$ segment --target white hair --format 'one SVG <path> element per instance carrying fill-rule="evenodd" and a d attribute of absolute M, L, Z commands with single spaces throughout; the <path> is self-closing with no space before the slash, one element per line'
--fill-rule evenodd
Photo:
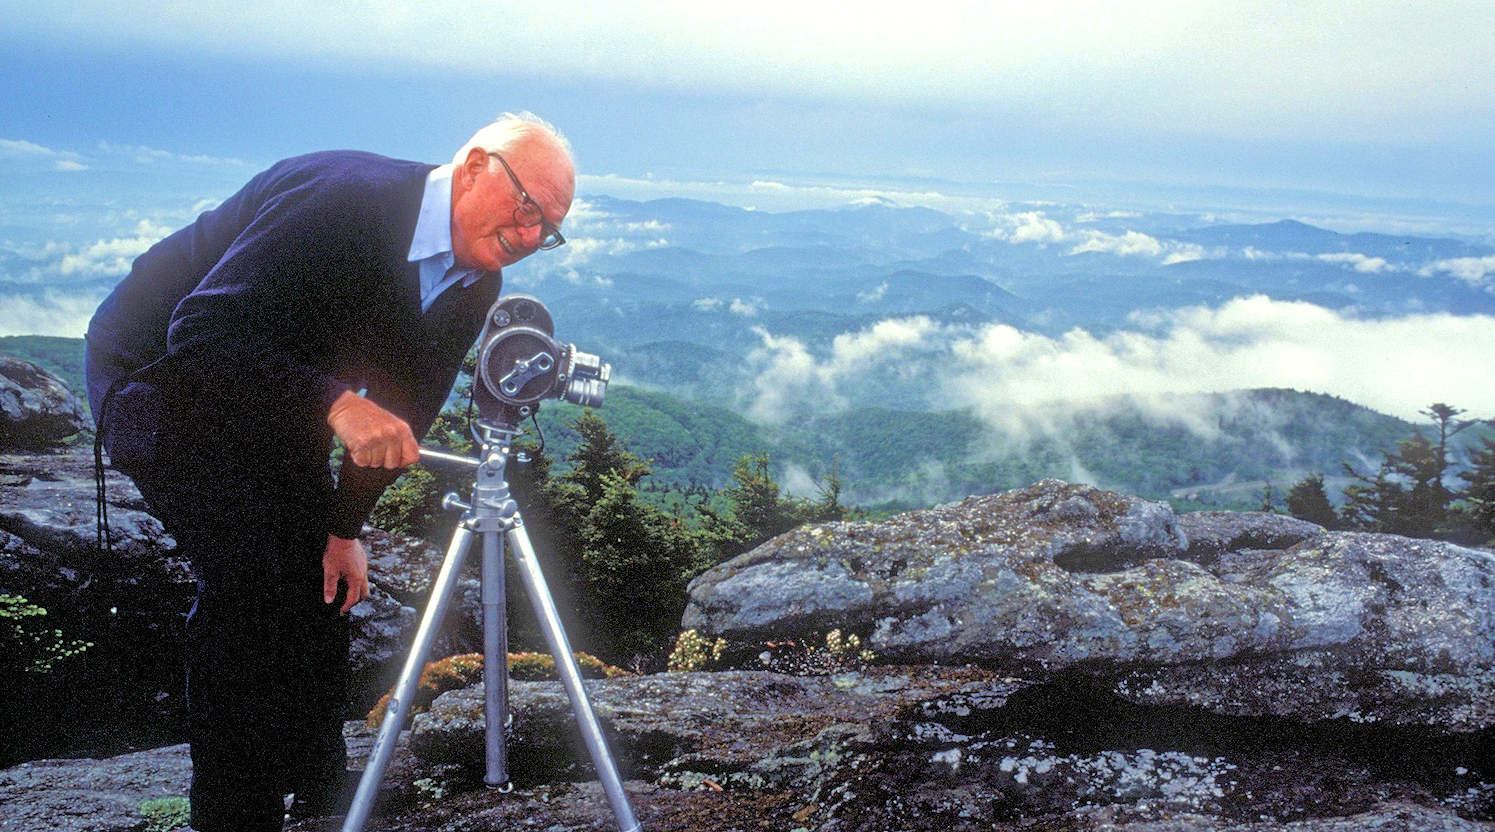
<path fill-rule="evenodd" d="M 516 113 L 506 112 L 497 117 L 492 123 L 478 130 L 453 157 L 453 164 L 460 166 L 473 148 L 480 148 L 486 152 L 507 153 L 523 140 L 542 135 L 560 148 L 569 160 L 572 156 L 570 143 L 553 125 L 528 110 Z"/>

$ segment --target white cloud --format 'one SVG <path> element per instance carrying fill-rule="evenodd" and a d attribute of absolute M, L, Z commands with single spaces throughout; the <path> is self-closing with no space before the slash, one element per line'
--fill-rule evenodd
<path fill-rule="evenodd" d="M 728 308 L 731 313 L 745 317 L 755 317 L 761 309 L 761 304 L 754 300 L 745 301 L 739 298 L 733 298 Z"/>
<path fill-rule="evenodd" d="M 1103 212 L 1092 210 L 1086 210 L 1075 214 L 1075 221 L 1079 223 L 1088 223 L 1095 222 L 1101 219 L 1132 219 L 1139 218 L 1143 215 L 1137 211 L 1119 210 L 1114 210 Z"/>
<path fill-rule="evenodd" d="M 818 493 L 821 483 L 803 466 L 790 462 L 786 466 L 779 480 L 780 487 L 788 494 L 799 497 L 812 497 Z"/>
<path fill-rule="evenodd" d="M 763 345 L 749 354 L 749 362 L 761 368 L 752 384 L 751 399 L 747 412 L 748 417 L 762 423 L 775 424 L 785 421 L 808 402 L 817 399 L 830 409 L 842 406 L 845 402 L 830 389 L 822 389 L 825 381 L 830 381 L 828 369 L 813 357 L 807 347 L 797 338 L 775 336 L 760 327 L 755 327 L 753 331 L 763 340 Z"/>
<path fill-rule="evenodd" d="M 1394 270 L 1384 258 L 1369 256 L 1357 253 L 1328 253 L 1316 255 L 1318 260 L 1325 262 L 1350 266 L 1357 272 L 1375 274 L 1390 269 Z"/>
<path fill-rule="evenodd" d="M 882 281 L 877 287 L 857 293 L 856 297 L 859 302 L 863 302 L 872 303 L 881 300 L 885 295 L 889 285 L 886 281 Z"/>
<path fill-rule="evenodd" d="M 103 154 L 131 159 L 140 164 L 154 164 L 160 162 L 184 162 L 201 165 L 224 165 L 247 166 L 248 162 L 235 158 L 196 154 L 183 154 L 141 145 L 123 145 L 101 140 L 97 145 L 98 150 Z"/>
<path fill-rule="evenodd" d="M 668 241 L 663 238 L 639 241 L 618 237 L 608 238 L 586 237 L 568 237 L 560 259 L 546 264 L 543 268 L 547 272 L 556 270 L 574 269 L 585 264 L 598 255 L 616 256 L 643 248 L 654 248 L 668 245 Z"/>
<path fill-rule="evenodd" d="M 0 296 L 0 335 L 43 335 L 67 337 L 82 337 L 93 314 L 107 292 L 103 290 L 95 290 L 83 293 L 70 293 L 57 289 L 50 289 L 38 296 L 28 294 Z"/>
<path fill-rule="evenodd" d="M 1419 271 L 1420 276 L 1430 277 L 1440 273 L 1444 273 L 1477 287 L 1491 288 L 1491 279 L 1495 274 L 1495 255 L 1488 256 L 1456 258 L 1440 260 L 1430 264 Z"/>
<path fill-rule="evenodd" d="M 1066 234 L 1060 222 L 1047 217 L 1042 211 L 1027 211 L 1002 215 L 996 219 L 1008 227 L 999 226 L 991 231 L 992 235 L 1014 244 L 1035 243 L 1042 245 L 1061 242 L 1066 239 Z"/>
<path fill-rule="evenodd" d="M 46 165 L 48 169 L 61 172 L 75 172 L 89 169 L 78 154 L 70 151 L 58 150 L 25 140 L 9 139 L 0 139 L 0 161 L 18 162 L 21 167 L 32 167 L 38 164 Z"/>
<path fill-rule="evenodd" d="M 135 258 L 143 253 L 173 230 L 147 219 L 142 219 L 137 224 L 134 236 L 98 240 L 75 251 L 65 249 L 56 267 L 59 274 L 65 277 L 89 277 L 122 275 L 128 272 Z"/>
<path fill-rule="evenodd" d="M 1159 240 L 1146 234 L 1134 231 L 1127 231 L 1120 235 L 1113 235 L 1087 230 L 1082 233 L 1084 241 L 1074 247 L 1069 253 L 1076 254 L 1091 252 L 1109 253 L 1120 256 L 1139 256 L 1160 257 L 1163 252 L 1163 245 Z"/>
<path fill-rule="evenodd" d="M 1160 239 L 1138 231 L 1127 230 L 1120 234 L 1112 234 L 1093 229 L 1066 230 L 1062 224 L 1041 210 L 1005 213 L 999 212 L 989 214 L 995 226 L 987 235 L 1015 244 L 1033 243 L 1042 246 L 1061 243 L 1072 244 L 1067 254 L 1102 253 L 1118 256 L 1136 256 L 1158 258 L 1165 265 L 1201 259 L 1213 255 L 1200 245 Z M 1096 216 L 1092 211 L 1077 215 L 1076 222 L 1093 221 Z M 1115 211 L 1110 214 L 1120 217 L 1138 216 L 1130 212 Z"/>
<path fill-rule="evenodd" d="M 712 297 L 696 298 L 691 305 L 696 309 L 705 312 L 713 311 L 720 308 L 723 303 L 720 299 Z"/>
<path fill-rule="evenodd" d="M 0 156 L 13 158 L 18 157 L 45 157 L 49 158 L 58 155 L 58 151 L 53 150 L 44 146 L 24 140 L 0 139 Z"/>
<path fill-rule="evenodd" d="M 583 173 L 578 175 L 578 192 L 641 200 L 682 197 L 708 200 L 752 210 L 782 211 L 873 204 L 929 207 L 948 212 L 990 212 L 1005 204 L 1004 200 L 989 196 L 952 195 L 930 190 L 914 191 L 847 185 L 797 185 L 759 180 L 747 183 L 720 181 L 694 181 L 629 177 L 612 174 L 594 175 Z"/>
<path fill-rule="evenodd" d="M 1163 264 L 1167 265 L 1204 259 L 1211 255 L 1203 247 L 1196 244 L 1169 242 L 1171 251 L 1163 258 Z"/>
<path fill-rule="evenodd" d="M 916 376 L 926 371 L 921 348 L 928 346 L 928 336 L 939 327 L 926 315 L 909 318 L 887 319 L 859 331 L 839 334 L 833 338 L 827 355 L 816 357 L 800 339 L 775 335 L 758 326 L 753 330 L 763 341 L 763 346 L 749 354 L 749 363 L 757 369 L 747 408 L 749 418 L 768 423 L 779 423 L 806 409 L 821 411 L 840 409 L 848 402 L 841 388 L 849 381 L 858 382 L 875 373 L 887 373 L 903 377 Z M 910 356 L 920 356 L 920 361 L 909 361 Z"/>
<path fill-rule="evenodd" d="M 1215 309 L 1199 307 L 1171 312 L 1164 329 L 1154 334 L 1122 331 L 1100 337 L 1078 329 L 1055 339 L 1003 326 L 988 327 L 975 337 L 953 340 L 952 348 L 961 369 L 950 377 L 949 396 L 987 413 L 1051 401 L 1094 400 L 1125 394 L 1213 392 L 1256 387 L 1292 387 L 1331 393 L 1409 419 L 1430 401 L 1455 400 L 1475 412 L 1495 412 L 1495 390 L 1482 380 L 1487 356 L 1495 353 L 1495 317 L 1431 314 L 1381 320 L 1361 320 L 1306 303 L 1276 301 L 1263 296 L 1237 299 Z"/>
<path fill-rule="evenodd" d="M 1488 356 L 1495 355 L 1495 317 L 1424 314 L 1368 321 L 1310 304 L 1255 296 L 1237 299 L 1215 308 L 1197 307 L 1152 314 L 1148 331 L 1123 330 L 1101 335 L 1078 329 L 1053 337 L 996 324 L 974 329 L 936 324 L 926 318 L 894 319 L 835 338 L 828 354 L 814 355 L 801 341 L 760 333 L 765 345 L 753 358 L 758 370 L 750 411 L 755 418 L 782 419 L 804 408 L 846 407 L 848 392 L 872 373 L 899 371 L 928 381 L 944 403 L 972 408 L 999 432 L 1025 434 L 1032 432 L 1034 415 L 1062 402 L 1069 411 L 1131 395 L 1156 418 L 1181 424 L 1204 436 L 1215 428 L 1196 414 L 1156 397 L 1263 387 L 1288 387 L 1337 395 L 1378 410 L 1411 419 L 1431 401 L 1452 401 L 1474 413 L 1495 414 L 1495 388 L 1487 383 Z"/>

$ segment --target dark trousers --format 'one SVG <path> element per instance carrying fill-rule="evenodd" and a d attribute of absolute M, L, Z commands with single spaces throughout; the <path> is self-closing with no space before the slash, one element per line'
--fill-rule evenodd
<path fill-rule="evenodd" d="M 192 826 L 201 832 L 278 830 L 282 827 L 284 794 L 294 792 L 301 798 L 340 788 L 346 760 L 342 723 L 348 677 L 349 627 L 338 611 L 341 601 L 323 603 L 321 559 L 327 539 L 321 490 L 274 478 L 209 477 L 178 468 L 177 476 L 167 473 L 141 476 L 136 480 L 153 511 L 178 541 L 178 552 L 190 562 L 199 590 L 187 623 L 187 699 L 193 773 L 190 798 Z"/>
<path fill-rule="evenodd" d="M 187 700 L 193 773 L 190 798 L 192 826 L 201 832 L 256 832 L 282 829 L 285 793 L 314 801 L 340 790 L 347 760 L 341 730 L 348 679 L 349 627 L 338 613 L 343 598 L 323 604 L 321 561 L 327 538 L 326 507 L 331 488 L 325 448 L 311 448 L 286 414 L 205 412 L 177 412 L 161 439 L 158 459 L 132 474 L 153 513 L 173 536 L 197 581 L 197 598 L 187 620 Z M 140 363 L 119 357 L 89 340 L 85 352 L 90 407 L 111 422 L 131 417 L 104 405 L 106 392 Z"/>

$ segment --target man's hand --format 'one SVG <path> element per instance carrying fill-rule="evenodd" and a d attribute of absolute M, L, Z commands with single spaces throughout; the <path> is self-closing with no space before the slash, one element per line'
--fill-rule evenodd
<path fill-rule="evenodd" d="M 356 539 L 351 540 L 329 535 L 323 559 L 324 583 L 323 589 L 324 603 L 332 603 L 335 599 L 339 582 L 343 582 L 347 588 L 346 598 L 340 610 L 340 614 L 346 615 L 351 608 L 370 594 L 367 578 L 367 558 L 361 543 Z"/>
<path fill-rule="evenodd" d="M 327 420 L 337 437 L 345 444 L 352 462 L 363 467 L 401 468 L 416 463 L 419 459 L 419 447 L 408 424 L 373 402 L 350 391 L 344 391 L 332 405 Z"/>

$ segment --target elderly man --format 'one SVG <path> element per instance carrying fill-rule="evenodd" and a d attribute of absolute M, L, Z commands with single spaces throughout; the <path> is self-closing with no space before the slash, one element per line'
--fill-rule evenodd
<path fill-rule="evenodd" d="M 527 114 L 506 114 L 474 135 L 449 164 L 440 167 L 356 152 L 327 152 L 286 159 L 257 176 L 235 195 L 148 250 L 100 307 L 87 332 L 87 392 L 112 464 L 131 476 L 190 562 L 199 588 L 187 625 L 187 698 L 193 766 L 191 824 L 202 832 L 281 829 L 285 794 L 295 792 L 293 811 L 312 815 L 333 809 L 346 785 L 341 729 L 347 679 L 348 609 L 368 595 L 367 561 L 357 535 L 383 488 L 418 457 L 417 440 L 435 419 L 500 287 L 501 267 L 563 242 L 559 227 L 574 197 L 574 170 L 567 144 L 551 126 Z M 334 435 L 348 452 L 335 482 L 327 460 Z"/>

